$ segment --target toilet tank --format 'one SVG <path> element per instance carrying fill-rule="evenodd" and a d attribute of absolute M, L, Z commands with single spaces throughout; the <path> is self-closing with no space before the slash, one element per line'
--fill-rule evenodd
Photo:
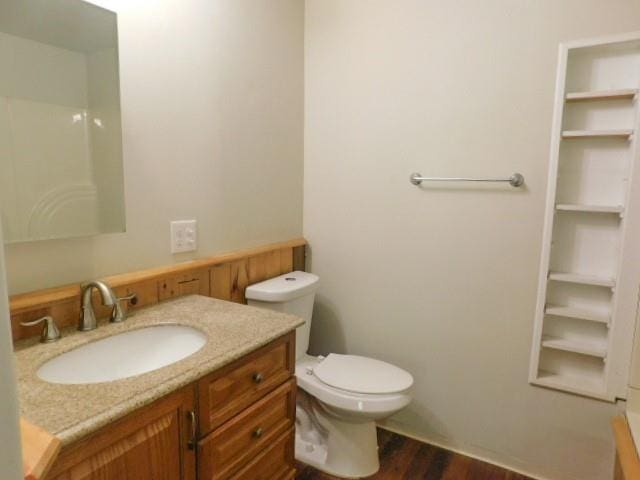
<path fill-rule="evenodd" d="M 304 355 L 308 349 L 314 300 L 318 285 L 319 277 L 313 274 L 299 271 L 295 271 L 247 287 L 245 293 L 248 305 L 278 311 L 295 315 L 304 319 L 306 323 L 296 329 L 296 360 Z"/>

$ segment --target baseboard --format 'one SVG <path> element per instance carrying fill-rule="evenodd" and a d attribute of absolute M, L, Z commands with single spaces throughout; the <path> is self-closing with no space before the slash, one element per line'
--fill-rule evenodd
<path fill-rule="evenodd" d="M 396 426 L 391 426 L 387 424 L 383 425 L 378 424 L 379 428 L 413 439 L 420 442 L 424 443 L 481 461 L 515 473 L 529 477 L 536 480 L 552 480 L 546 477 L 542 477 L 529 471 L 499 462 L 495 460 L 484 457 L 480 454 L 470 452 L 462 448 L 451 446 L 442 441 L 435 440 L 431 438 L 421 437 L 415 435 L 407 432 Z"/>

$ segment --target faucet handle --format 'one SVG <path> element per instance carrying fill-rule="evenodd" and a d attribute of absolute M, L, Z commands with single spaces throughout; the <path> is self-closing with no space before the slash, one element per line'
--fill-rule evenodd
<path fill-rule="evenodd" d="M 123 297 L 116 298 L 112 311 L 110 321 L 113 323 L 118 323 L 124 321 L 127 317 L 127 313 L 122 309 L 121 302 L 124 301 L 129 301 L 133 305 L 137 305 L 137 296 L 136 292 L 131 294 Z"/>
<path fill-rule="evenodd" d="M 19 323 L 23 326 L 34 326 L 43 323 L 43 326 L 40 339 L 40 343 L 50 343 L 58 340 L 61 338 L 61 334 L 54 320 L 51 316 L 45 316 L 38 319 L 32 321 Z"/>

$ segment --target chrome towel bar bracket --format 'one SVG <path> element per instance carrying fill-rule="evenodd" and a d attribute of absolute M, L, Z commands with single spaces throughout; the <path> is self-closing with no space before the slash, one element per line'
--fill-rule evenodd
<path fill-rule="evenodd" d="M 424 181 L 453 182 L 501 182 L 508 183 L 513 187 L 521 187 L 524 183 L 524 177 L 519 173 L 515 173 L 508 178 L 475 178 L 453 177 L 424 177 L 419 173 L 413 173 L 410 177 L 411 184 L 418 186 Z"/>

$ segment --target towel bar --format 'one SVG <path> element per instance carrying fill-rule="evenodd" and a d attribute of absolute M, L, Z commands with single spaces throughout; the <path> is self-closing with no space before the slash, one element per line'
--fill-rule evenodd
<path fill-rule="evenodd" d="M 515 173 L 508 178 L 476 178 L 454 177 L 424 177 L 419 173 L 413 173 L 410 177 L 410 182 L 414 185 L 418 186 L 424 181 L 434 181 L 457 182 L 504 182 L 508 183 L 513 187 L 521 187 L 524 183 L 524 177 L 519 173 Z"/>

